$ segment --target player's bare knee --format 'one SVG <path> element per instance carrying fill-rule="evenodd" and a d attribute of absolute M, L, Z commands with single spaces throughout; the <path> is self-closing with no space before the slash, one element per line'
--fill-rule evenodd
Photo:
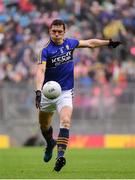
<path fill-rule="evenodd" d="M 69 129 L 70 127 L 70 119 L 67 117 L 65 117 L 65 118 L 61 120 L 60 124 L 60 128 L 65 128 Z"/>
<path fill-rule="evenodd" d="M 50 125 L 50 124 L 44 121 L 43 123 L 43 121 L 39 121 L 40 127 L 41 130 L 45 131 L 49 129 Z"/>
<path fill-rule="evenodd" d="M 40 129 L 43 131 L 47 131 L 49 129 L 50 125 L 40 125 Z"/>

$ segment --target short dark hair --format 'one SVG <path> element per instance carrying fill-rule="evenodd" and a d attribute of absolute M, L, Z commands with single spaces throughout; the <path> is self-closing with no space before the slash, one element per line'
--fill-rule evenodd
<path fill-rule="evenodd" d="M 65 29 L 65 24 L 63 20 L 60 19 L 56 19 L 51 23 L 50 28 L 54 25 L 57 26 L 61 26 L 62 24 L 64 31 Z"/>

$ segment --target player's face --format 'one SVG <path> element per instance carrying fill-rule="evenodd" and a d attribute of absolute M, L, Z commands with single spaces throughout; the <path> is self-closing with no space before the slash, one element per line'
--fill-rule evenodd
<path fill-rule="evenodd" d="M 56 43 L 62 43 L 64 36 L 65 32 L 63 26 L 64 25 L 57 25 L 59 26 L 53 25 L 50 29 L 49 31 L 51 39 Z"/>

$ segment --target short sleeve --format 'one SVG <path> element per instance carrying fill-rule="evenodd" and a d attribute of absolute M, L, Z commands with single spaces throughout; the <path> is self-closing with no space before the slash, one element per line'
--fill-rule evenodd
<path fill-rule="evenodd" d="M 40 50 L 38 58 L 38 62 L 39 64 L 43 64 L 46 63 L 47 59 L 47 50 L 48 49 L 44 48 Z"/>
<path fill-rule="evenodd" d="M 76 39 L 69 39 L 70 45 L 72 49 L 74 49 L 79 45 L 79 41 Z"/>

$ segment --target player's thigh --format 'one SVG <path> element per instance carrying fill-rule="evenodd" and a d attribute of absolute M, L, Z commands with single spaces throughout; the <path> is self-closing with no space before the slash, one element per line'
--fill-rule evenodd
<path fill-rule="evenodd" d="M 49 112 L 39 111 L 39 122 L 42 127 L 46 127 L 50 126 L 54 112 Z"/>

